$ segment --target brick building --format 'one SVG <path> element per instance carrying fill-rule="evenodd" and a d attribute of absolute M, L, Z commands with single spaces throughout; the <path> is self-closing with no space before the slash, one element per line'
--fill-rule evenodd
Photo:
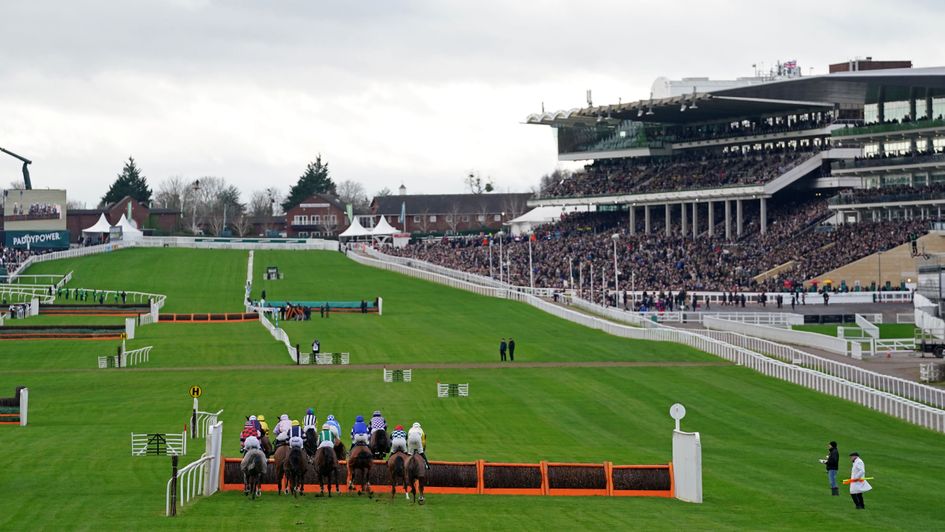
<path fill-rule="evenodd" d="M 527 201 L 533 194 L 526 193 L 439 194 L 407 195 L 403 186 L 400 195 L 374 197 L 370 209 L 377 220 L 382 214 L 394 228 L 403 229 L 404 225 L 399 219 L 403 207 L 407 215 L 406 230 L 411 233 L 422 233 L 453 234 L 483 231 L 492 232 L 501 229 L 502 225 L 527 211 Z"/>
<path fill-rule="evenodd" d="M 110 224 L 116 224 L 123 214 L 128 215 L 129 204 L 131 209 L 131 215 L 129 219 L 135 222 L 138 228 L 148 234 L 156 231 L 169 234 L 180 229 L 181 211 L 176 209 L 152 208 L 126 195 L 123 199 L 100 208 L 90 209 L 73 209 L 67 211 L 66 222 L 70 237 L 70 242 L 74 243 L 79 240 L 82 230 L 95 224 L 103 213 Z"/>
<path fill-rule="evenodd" d="M 308 197 L 298 205 L 288 210 L 285 215 L 286 225 L 286 233 L 288 237 L 311 238 L 336 238 L 338 234 L 345 230 L 349 225 L 344 205 L 339 201 L 337 197 L 325 194 L 318 194 Z"/>

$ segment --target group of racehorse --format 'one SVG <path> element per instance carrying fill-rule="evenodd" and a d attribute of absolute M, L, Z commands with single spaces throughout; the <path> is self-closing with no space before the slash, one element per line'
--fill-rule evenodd
<path fill-rule="evenodd" d="M 273 455 L 278 493 L 291 493 L 295 496 L 304 495 L 304 478 L 310 467 L 314 469 L 320 488 L 319 496 L 324 496 L 327 483 L 327 495 L 331 498 L 331 487 L 334 482 L 336 494 L 340 492 L 338 473 L 339 461 L 347 458 L 347 469 L 350 480 L 348 486 L 349 493 L 354 492 L 356 483 L 359 497 L 366 491 L 369 497 L 373 497 L 370 481 L 370 472 L 375 460 L 383 460 L 390 451 L 391 443 L 384 429 L 372 431 L 369 444 L 353 444 L 348 454 L 344 445 L 338 437 L 334 436 L 334 447 L 318 446 L 315 430 L 310 427 L 305 434 L 304 442 L 301 448 L 283 444 L 276 445 Z M 386 461 L 391 481 L 391 498 L 395 496 L 397 485 L 402 485 L 407 498 L 413 493 L 413 502 L 423 504 L 426 467 L 423 457 L 415 453 L 410 455 L 398 449 L 388 457 Z M 267 450 L 272 448 L 267 437 L 262 435 L 260 448 L 247 448 L 240 467 L 244 480 L 244 493 L 254 498 L 260 494 L 261 480 L 267 469 Z"/>

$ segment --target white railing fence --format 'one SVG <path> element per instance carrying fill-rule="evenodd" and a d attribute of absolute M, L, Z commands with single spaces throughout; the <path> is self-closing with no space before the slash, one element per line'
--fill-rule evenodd
<path fill-rule="evenodd" d="M 826 394 L 852 401 L 867 407 L 940 432 L 945 432 L 945 411 L 815 370 L 780 361 L 750 350 L 700 334 L 662 326 L 643 328 L 621 325 L 559 306 L 530 295 L 476 285 L 450 277 L 350 253 L 347 255 L 357 262 L 414 277 L 494 297 L 509 298 L 522 301 L 558 317 L 621 337 L 681 343 L 747 367 L 764 374 L 807 387 Z M 903 380 L 900 391 L 911 390 L 923 397 L 931 397 L 936 394 L 929 390 L 918 391 L 910 387 L 922 385 Z M 876 374 L 878 379 L 888 377 Z"/>
<path fill-rule="evenodd" d="M 855 319 L 856 325 L 860 327 L 866 335 L 877 340 L 880 336 L 880 332 L 878 327 L 868 319 L 865 315 L 855 314 Z M 879 313 L 879 321 L 875 320 L 877 315 L 871 315 L 873 322 L 878 323 L 882 323 L 882 315 Z"/>
<path fill-rule="evenodd" d="M 257 308 L 260 323 L 264 326 L 277 341 L 282 342 L 285 346 L 289 355 L 293 362 L 297 363 L 301 363 L 299 351 L 291 343 L 287 334 L 284 330 L 274 325 L 266 316 L 267 313 L 276 313 L 277 309 L 269 309 Z"/>
<path fill-rule="evenodd" d="M 219 475 L 222 465 L 222 421 L 209 427 L 206 444 L 206 449 L 201 458 L 185 466 L 169 479 L 166 486 L 166 499 L 165 516 L 171 516 L 176 515 L 178 509 L 183 507 L 192 502 L 199 496 L 211 496 L 219 490 Z"/>
<path fill-rule="evenodd" d="M 219 417 L 222 415 L 223 409 L 216 412 L 197 411 L 196 428 L 193 437 L 198 438 L 209 437 L 211 427 L 215 426 L 219 421 Z"/>

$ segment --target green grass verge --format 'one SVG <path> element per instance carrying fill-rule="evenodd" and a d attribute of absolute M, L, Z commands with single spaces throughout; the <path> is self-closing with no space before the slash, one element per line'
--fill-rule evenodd
<path fill-rule="evenodd" d="M 501 337 L 513 337 L 517 343 L 516 360 L 529 361 L 606 360 L 714 360 L 710 356 L 679 344 L 622 339 L 556 318 L 526 304 L 486 297 L 356 264 L 339 253 L 260 251 L 254 257 L 254 297 L 259 297 L 263 289 L 270 300 L 353 300 L 383 298 L 384 316 L 334 313 L 324 320 L 315 312 L 310 322 L 283 321 L 280 325 L 303 350 L 310 349 L 312 339 L 318 337 L 325 352 L 351 352 L 353 363 L 499 361 L 498 346 Z M 262 281 L 263 272 L 268 265 L 278 266 L 285 279 L 274 281 Z"/>
<path fill-rule="evenodd" d="M 322 369 L 125 372 L 84 372 L 62 375 L 9 372 L 0 377 L 0 391 L 24 382 L 32 387 L 31 427 L 0 429 L 0 448 L 12 450 L 0 480 L 0 528 L 79 528 L 138 529 L 171 526 L 192 529 L 240 527 L 249 516 L 261 516 L 253 526 L 272 530 L 301 522 L 307 526 L 349 526 L 355 518 L 360 528 L 543 528 L 568 525 L 646 529 L 694 528 L 767 529 L 934 529 L 941 525 L 941 480 L 945 465 L 933 458 L 942 448 L 944 437 L 862 408 L 732 366 L 704 368 L 533 369 L 418 371 L 410 384 L 382 384 L 380 372 Z M 700 431 L 703 438 L 705 504 L 698 506 L 667 500 L 577 499 L 430 495 L 427 507 L 413 507 L 400 498 L 393 501 L 288 499 L 267 495 L 255 504 L 232 492 L 197 502 L 173 522 L 162 517 L 168 459 L 129 457 L 129 432 L 180 430 L 191 408 L 187 388 L 196 383 L 204 388 L 203 409 L 225 409 L 225 452 L 235 455 L 239 421 L 248 413 L 301 415 L 305 407 L 314 406 L 321 419 L 333 412 L 348 429 L 354 415 L 382 407 L 390 422 L 422 421 L 429 435 L 429 455 L 436 460 L 547 460 L 629 463 L 664 463 L 670 460 L 672 423 L 667 407 L 678 400 L 689 407 L 683 428 Z M 847 497 L 830 498 L 822 466 L 816 462 L 827 440 L 838 439 L 842 452 L 861 451 L 877 488 L 867 496 L 869 519 L 864 521 Z M 470 398 L 436 400 L 434 381 L 470 382 Z M 87 433 L 91 426 L 95 435 L 76 436 L 81 442 L 63 449 L 64 437 Z M 185 462 L 195 460 L 201 449 L 193 446 Z M 91 437 L 95 443 L 94 451 L 81 444 Z"/>
<path fill-rule="evenodd" d="M 84 257 L 39 263 L 29 268 L 26 274 L 67 273 L 74 270 L 74 276 L 68 287 L 79 288 L 134 291 L 164 294 L 168 299 L 162 312 L 236 312 L 242 310 L 242 298 L 246 275 L 247 252 L 238 250 L 199 250 L 168 248 L 134 248 Z M 62 299 L 61 304 L 75 301 Z"/>

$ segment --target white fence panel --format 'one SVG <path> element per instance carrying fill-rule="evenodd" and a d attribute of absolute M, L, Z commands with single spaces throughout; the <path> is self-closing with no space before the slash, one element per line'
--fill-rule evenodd
<path fill-rule="evenodd" d="M 737 332 L 771 340 L 821 349 L 838 354 L 846 355 L 848 350 L 848 344 L 846 340 L 827 336 L 821 334 L 787 329 L 782 329 L 761 325 L 751 325 L 714 318 L 706 318 L 703 323 L 709 329 Z"/>

